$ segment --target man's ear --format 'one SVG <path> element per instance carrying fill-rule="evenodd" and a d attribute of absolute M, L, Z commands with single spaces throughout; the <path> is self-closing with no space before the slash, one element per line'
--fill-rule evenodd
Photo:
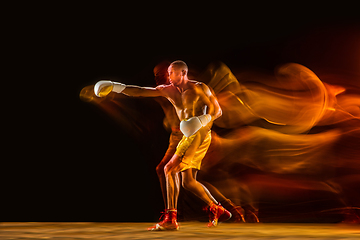
<path fill-rule="evenodd" d="M 185 76 L 187 73 L 187 71 L 183 69 L 181 72 L 182 76 Z"/>

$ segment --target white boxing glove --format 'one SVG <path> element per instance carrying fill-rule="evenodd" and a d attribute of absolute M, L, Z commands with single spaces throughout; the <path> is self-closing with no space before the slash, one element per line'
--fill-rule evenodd
<path fill-rule="evenodd" d="M 211 120 L 212 118 L 210 114 L 206 114 L 202 115 L 198 117 L 203 127 L 207 125 Z"/>
<path fill-rule="evenodd" d="M 183 134 L 187 137 L 189 137 L 196 133 L 199 129 L 207 125 L 211 120 L 211 115 L 207 114 L 206 115 L 202 115 L 198 117 L 193 117 L 187 120 L 184 120 L 180 122 L 180 129 Z"/>
<path fill-rule="evenodd" d="M 126 88 L 126 85 L 121 83 L 114 82 L 105 80 L 101 80 L 96 83 L 94 87 L 94 92 L 96 96 L 100 97 L 104 97 L 110 93 L 111 91 L 115 92 L 120 93 Z"/>

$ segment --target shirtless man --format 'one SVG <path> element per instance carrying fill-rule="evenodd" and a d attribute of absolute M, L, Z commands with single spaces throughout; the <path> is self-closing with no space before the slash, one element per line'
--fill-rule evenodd
<path fill-rule="evenodd" d="M 168 70 L 170 85 L 160 85 L 155 88 L 134 86 L 108 81 L 100 81 L 95 85 L 94 90 L 95 94 L 99 97 L 103 97 L 112 91 L 135 97 L 157 97 L 161 96 L 167 98 L 173 105 L 180 121 L 180 130 L 184 135 L 178 145 L 175 153 L 167 164 L 165 165 L 164 170 L 166 179 L 167 203 L 164 220 L 147 230 L 178 230 L 179 226 L 177 222 L 177 200 L 180 187 L 180 182 L 179 173 L 182 173 L 182 186 L 193 193 L 201 199 L 208 205 L 209 217 L 210 217 L 208 227 L 217 226 L 218 221 L 225 221 L 231 218 L 231 213 L 222 207 L 202 184 L 196 180 L 197 173 L 200 169 L 201 161 L 205 155 L 211 143 L 211 129 L 213 121 L 221 116 L 222 112 L 217 100 L 209 88 L 203 83 L 188 79 L 187 74 L 188 68 L 185 62 L 179 60 L 170 64 Z"/>

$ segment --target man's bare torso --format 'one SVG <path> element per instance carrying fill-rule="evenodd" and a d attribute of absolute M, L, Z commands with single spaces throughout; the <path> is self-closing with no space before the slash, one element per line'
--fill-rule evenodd
<path fill-rule="evenodd" d="M 203 115 L 205 113 L 206 105 L 210 103 L 209 98 L 204 91 L 203 87 L 203 83 L 194 81 L 189 79 L 184 88 L 182 89 L 172 84 L 168 85 L 164 85 L 162 90 L 164 95 L 173 105 L 180 120 L 180 121 L 191 118 L 191 117 Z"/>

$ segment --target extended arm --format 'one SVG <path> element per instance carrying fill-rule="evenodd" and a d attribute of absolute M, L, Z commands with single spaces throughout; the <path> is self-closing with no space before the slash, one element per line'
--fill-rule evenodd
<path fill-rule="evenodd" d="M 142 87 L 131 85 L 127 85 L 125 89 L 121 92 L 124 94 L 128 96 L 139 97 L 155 97 L 162 96 L 158 88 L 146 87 Z"/>
<path fill-rule="evenodd" d="M 162 89 L 160 86 L 155 88 L 148 87 L 144 87 L 129 85 L 127 85 L 120 83 L 110 81 L 106 81 L 102 80 L 102 81 L 97 82 L 94 88 L 95 95 L 99 97 L 103 97 L 107 95 L 111 92 L 123 93 L 124 94 L 128 96 L 139 97 L 155 97 L 162 96 L 162 94 L 160 90 Z"/>

